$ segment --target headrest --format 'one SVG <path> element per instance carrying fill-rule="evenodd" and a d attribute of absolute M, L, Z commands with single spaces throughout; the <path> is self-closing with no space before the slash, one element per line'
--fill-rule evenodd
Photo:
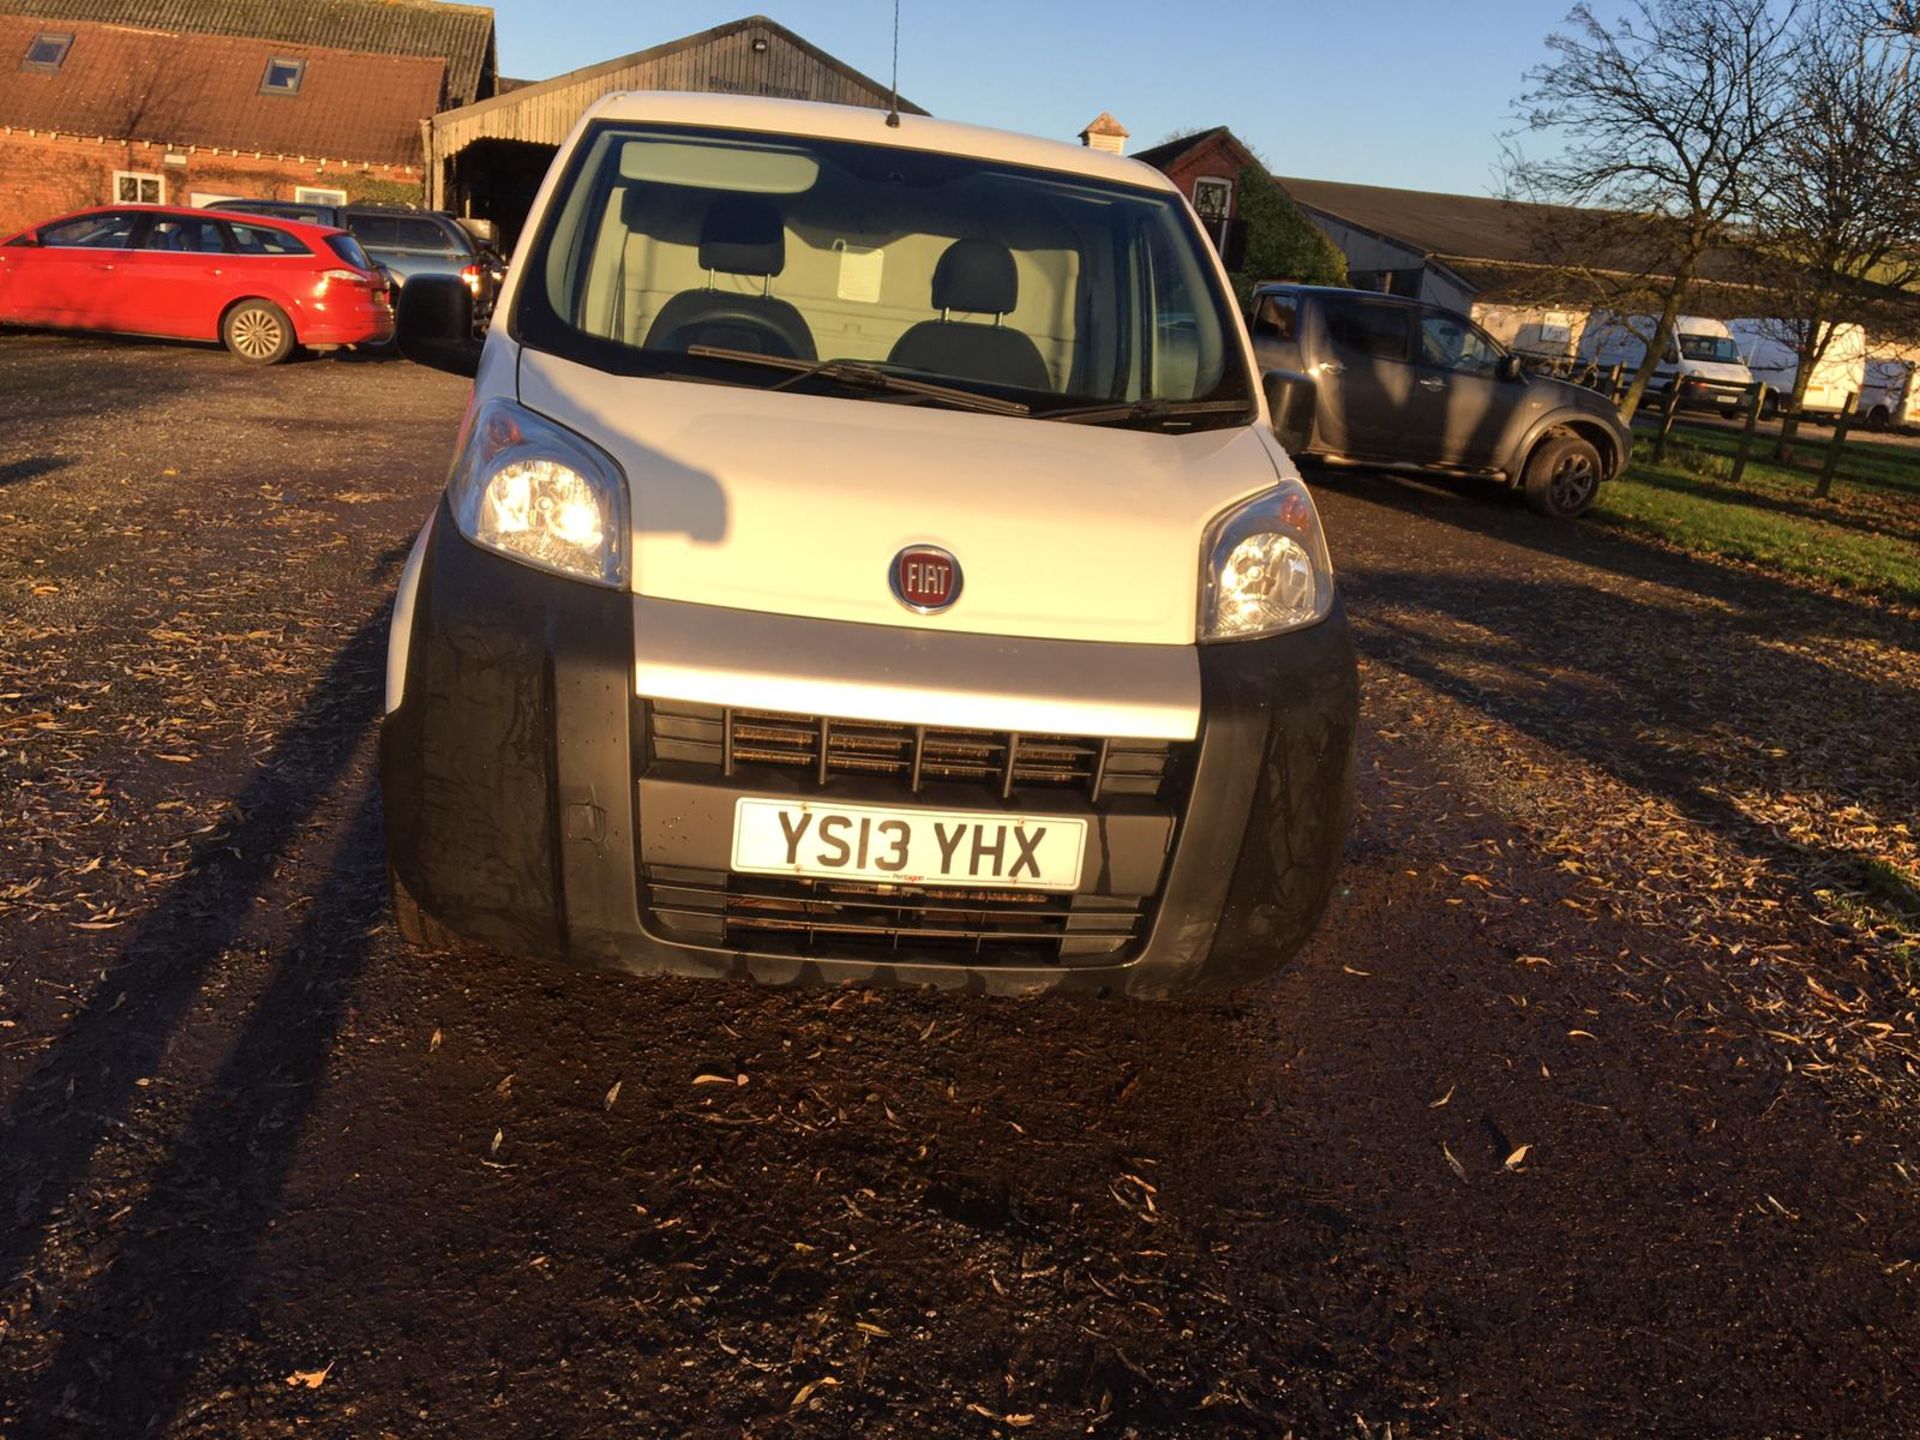
<path fill-rule="evenodd" d="M 1017 275 L 1012 252 L 1004 245 L 984 239 L 959 239 L 947 248 L 938 261 L 932 279 L 932 304 L 934 309 L 1003 315 L 1015 309 L 1017 297 Z"/>
<path fill-rule="evenodd" d="M 651 223 L 651 212 L 649 206 L 649 193 L 646 187 L 639 185 L 627 185 L 621 193 L 621 221 L 628 232 L 641 233 L 647 232 Z"/>
<path fill-rule="evenodd" d="M 715 200 L 704 218 L 699 247 L 699 263 L 703 269 L 750 276 L 776 276 L 784 268 L 784 230 L 779 213 L 765 200 L 735 196 Z"/>

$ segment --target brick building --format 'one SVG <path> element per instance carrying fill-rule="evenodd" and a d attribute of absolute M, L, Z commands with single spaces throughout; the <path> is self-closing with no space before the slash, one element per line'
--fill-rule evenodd
<path fill-rule="evenodd" d="M 419 202 L 423 194 L 423 123 L 447 106 L 495 91 L 492 12 L 484 7 L 373 0 L 0 0 L 0 236 L 66 210 L 114 201 L 210 204 L 229 197 Z"/>
<path fill-rule="evenodd" d="M 1264 173 L 1264 167 L 1226 126 L 1218 126 L 1138 151 L 1133 157 L 1164 172 L 1190 201 L 1198 214 L 1212 226 L 1239 218 L 1240 181 L 1243 169 L 1250 167 Z"/>

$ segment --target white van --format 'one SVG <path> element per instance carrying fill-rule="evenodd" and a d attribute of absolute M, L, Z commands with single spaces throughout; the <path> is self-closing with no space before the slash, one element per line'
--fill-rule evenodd
<path fill-rule="evenodd" d="M 1279 441 L 1224 269 L 1191 210 L 1159 171 L 1105 153 L 924 118 L 780 100 L 650 92 L 605 97 L 563 144 L 539 193 L 484 348 L 475 355 L 463 287 L 412 282 L 400 330 L 411 357 L 477 375 L 447 489 L 406 564 L 392 619 L 381 773 L 395 906 L 403 934 L 618 968 L 787 982 L 876 981 L 1016 992 L 1062 987 L 1146 996 L 1247 981 L 1279 965 L 1314 928 L 1337 871 L 1350 804 L 1357 698 L 1354 657 L 1314 503 Z"/>
<path fill-rule="evenodd" d="M 1868 358 L 1862 396 L 1858 409 L 1869 428 L 1877 430 L 1910 430 L 1920 426 L 1920 377 L 1920 365 L 1911 354 L 1878 353 Z"/>
<path fill-rule="evenodd" d="M 1586 317 L 1581 312 L 1544 306 L 1489 304 L 1475 301 L 1470 318 L 1496 340 L 1531 361 L 1543 363 L 1550 373 L 1562 373 L 1571 366 L 1576 354 L 1576 344 Z"/>
<path fill-rule="evenodd" d="M 1676 319 L 1674 333 L 1649 385 L 1648 394 L 1662 397 L 1677 382 L 1681 407 L 1732 411 L 1754 378 L 1727 324 L 1707 317 L 1682 316 Z M 1578 346 L 1578 359 L 1606 370 L 1619 364 L 1628 378 L 1641 366 L 1659 317 L 1648 315 L 1624 316 L 1598 309 L 1589 316 Z"/>
<path fill-rule="evenodd" d="M 1729 328 L 1745 350 L 1754 378 L 1770 386 L 1762 414 L 1770 419 L 1790 397 L 1798 375 L 1801 326 L 1795 321 L 1757 318 L 1731 320 Z M 1802 414 L 1836 417 L 1851 397 L 1859 397 L 1865 389 L 1867 353 L 1865 330 L 1859 324 L 1831 324 L 1826 348 L 1809 379 L 1801 405 Z"/>

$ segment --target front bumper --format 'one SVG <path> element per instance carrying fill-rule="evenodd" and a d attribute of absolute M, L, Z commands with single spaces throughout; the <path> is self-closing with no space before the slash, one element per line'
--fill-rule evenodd
<path fill-rule="evenodd" d="M 1147 996 L 1240 984 L 1273 970 L 1308 938 L 1325 905 L 1341 855 L 1350 809 L 1358 682 L 1343 611 L 1312 629 L 1270 639 L 1200 647 L 1201 717 L 1198 739 L 1180 749 L 1178 782 L 1165 802 L 1018 791 L 1003 803 L 1009 810 L 1089 814 L 1093 834 L 1080 895 L 1064 900 L 1096 930 L 1118 895 L 1140 899 L 1139 925 L 1128 945 L 1102 958 L 1093 942 L 1060 944 L 1058 960 L 996 959 L 919 949 L 907 938 L 885 956 L 828 941 L 804 954 L 726 929 L 666 921 L 655 890 L 712 872 L 738 794 L 784 794 L 791 777 L 688 768 L 649 743 L 649 711 L 636 693 L 632 597 L 550 577 L 471 545 L 458 535 L 443 502 L 424 549 L 410 608 L 404 672 L 380 739 L 389 856 L 396 880 L 430 916 L 461 936 L 507 953 L 549 956 L 604 968 L 749 978 L 770 983 L 861 981 L 1013 993 L 1067 989 Z M 823 775 L 809 797 L 868 803 L 889 795 L 871 779 Z"/>

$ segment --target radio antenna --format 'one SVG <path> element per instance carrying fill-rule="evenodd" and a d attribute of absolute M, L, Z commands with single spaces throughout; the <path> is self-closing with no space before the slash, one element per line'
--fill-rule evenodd
<path fill-rule="evenodd" d="M 890 106 L 885 122 L 889 127 L 898 128 L 900 124 L 898 84 L 899 50 L 900 0 L 894 0 L 893 48 L 892 57 L 892 76 Z"/>

